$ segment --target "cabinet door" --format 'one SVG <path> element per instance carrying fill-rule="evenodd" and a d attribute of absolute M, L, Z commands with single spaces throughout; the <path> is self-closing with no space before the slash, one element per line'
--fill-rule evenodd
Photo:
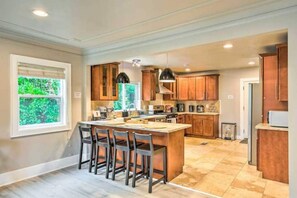
<path fill-rule="evenodd" d="M 203 136 L 209 137 L 213 137 L 214 135 L 214 121 L 210 119 L 204 119 L 203 122 Z"/>
<path fill-rule="evenodd" d="M 185 123 L 185 119 L 184 115 L 178 115 L 177 118 L 177 123 L 184 124 Z"/>
<path fill-rule="evenodd" d="M 196 99 L 195 88 L 196 84 L 195 81 L 195 77 L 190 77 L 188 80 L 188 89 L 189 89 L 188 93 L 189 91 L 188 96 L 188 100 L 194 100 Z"/>
<path fill-rule="evenodd" d="M 288 101 L 288 51 L 287 44 L 283 44 L 278 47 L 278 97 L 279 101 Z"/>
<path fill-rule="evenodd" d="M 110 73 L 109 70 L 109 65 L 107 64 L 105 65 L 100 65 L 100 78 L 99 76 L 100 81 L 100 85 L 99 89 L 100 100 L 108 100 L 109 98 L 109 91 L 110 85 L 109 87 L 110 83 L 109 78 Z"/>
<path fill-rule="evenodd" d="M 163 83 L 163 86 L 172 91 L 174 93 L 172 94 L 163 94 L 163 100 L 176 100 L 177 98 L 176 82 L 172 83 Z"/>
<path fill-rule="evenodd" d="M 109 98 L 111 99 L 109 100 L 118 100 L 118 83 L 117 85 L 116 80 L 118 73 L 118 65 L 116 65 L 110 64 L 110 71 L 109 78 L 110 76 L 109 81 L 110 79 L 109 85 L 110 91 L 109 89 L 110 94 Z"/>
<path fill-rule="evenodd" d="M 218 76 L 206 76 L 206 100 L 218 100 Z"/>
<path fill-rule="evenodd" d="M 147 101 L 155 100 L 156 98 L 156 85 L 155 72 L 150 70 L 143 70 L 142 73 L 142 100 Z"/>
<path fill-rule="evenodd" d="M 202 77 L 196 77 L 196 100 L 205 100 L 205 78 L 206 80 L 205 76 L 200 76 Z"/>
<path fill-rule="evenodd" d="M 191 124 L 192 126 L 192 115 L 190 114 L 186 114 L 185 117 L 185 123 L 187 124 Z M 186 134 L 192 134 L 192 127 L 187 129 L 186 130 Z"/>
<path fill-rule="evenodd" d="M 177 80 L 177 92 L 178 100 L 188 100 L 188 87 L 189 83 L 188 82 L 188 78 L 182 77 L 178 77 Z"/>
<path fill-rule="evenodd" d="M 100 89 L 99 91 L 100 87 L 100 66 L 98 65 L 96 66 L 91 66 L 91 100 L 100 100 L 100 93 L 99 95 Z"/>
<path fill-rule="evenodd" d="M 199 115 L 193 115 L 192 118 L 192 134 L 195 135 L 201 135 L 199 136 L 203 135 L 203 119 L 201 119 Z"/>

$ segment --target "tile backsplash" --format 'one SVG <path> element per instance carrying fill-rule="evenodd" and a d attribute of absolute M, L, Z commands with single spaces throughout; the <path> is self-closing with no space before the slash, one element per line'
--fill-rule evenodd
<path fill-rule="evenodd" d="M 205 112 L 220 113 L 221 111 L 221 101 L 219 100 L 215 101 L 177 101 L 177 103 L 184 103 L 185 105 L 185 111 L 189 111 L 189 105 L 194 105 L 196 109 L 197 104 L 198 105 L 203 105 L 205 108 Z"/>

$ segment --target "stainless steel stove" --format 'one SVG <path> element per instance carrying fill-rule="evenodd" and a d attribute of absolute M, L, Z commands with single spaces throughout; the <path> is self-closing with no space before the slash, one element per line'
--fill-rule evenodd
<path fill-rule="evenodd" d="M 166 115 L 165 122 L 174 123 L 176 123 L 177 114 L 175 113 L 169 112 L 165 112 L 164 109 L 164 105 L 149 105 L 149 114 L 158 115 Z"/>

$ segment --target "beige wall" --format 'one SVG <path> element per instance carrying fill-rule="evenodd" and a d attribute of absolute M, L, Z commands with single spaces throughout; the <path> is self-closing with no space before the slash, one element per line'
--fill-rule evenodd
<path fill-rule="evenodd" d="M 224 70 L 220 71 L 219 86 L 219 97 L 221 101 L 221 108 L 220 123 L 223 122 L 229 122 L 236 123 L 237 125 L 237 136 L 240 135 L 240 83 L 240 79 L 247 78 L 259 78 L 259 67 L 254 67 L 252 68 L 242 69 Z M 233 95 L 234 99 L 228 99 L 228 95 Z"/>
<path fill-rule="evenodd" d="M 63 62 L 71 63 L 72 68 L 72 95 L 74 91 L 82 92 L 82 57 L 78 55 L 36 46 L 0 38 L 0 65 L 1 69 L 0 76 L 0 92 L 1 90 L 0 115 L 0 174 L 6 172 L 58 159 L 78 154 L 78 133 L 76 129 L 76 125 L 77 121 L 81 120 L 81 99 L 72 99 L 72 130 L 68 131 L 31 136 L 11 139 L 10 137 L 11 123 L 15 121 L 10 119 L 11 112 L 10 111 L 11 100 L 10 95 L 10 54 L 14 54 L 34 57 Z"/>

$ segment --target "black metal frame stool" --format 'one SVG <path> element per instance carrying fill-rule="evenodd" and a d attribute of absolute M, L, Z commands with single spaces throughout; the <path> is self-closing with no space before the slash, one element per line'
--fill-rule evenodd
<path fill-rule="evenodd" d="M 112 180 L 115 180 L 115 174 L 120 173 L 118 172 L 126 171 L 125 180 L 125 185 L 128 185 L 129 183 L 129 179 L 132 178 L 132 174 L 130 177 L 129 173 L 131 165 L 130 162 L 131 155 L 131 151 L 134 150 L 133 143 L 131 140 L 130 142 L 129 133 L 128 131 L 119 131 L 113 130 L 113 142 L 114 146 L 113 155 L 113 161 L 112 176 Z M 116 168 L 117 150 L 123 151 L 122 166 Z M 124 139 L 125 140 L 120 141 L 116 138 L 119 137 L 120 137 Z M 125 158 L 125 151 L 127 155 L 126 161 Z M 140 142 L 139 146 L 141 144 Z"/>
<path fill-rule="evenodd" d="M 95 143 L 96 143 L 95 138 L 92 134 L 92 130 L 91 127 L 87 127 L 79 126 L 79 131 L 81 143 L 80 148 L 79 158 L 78 169 L 81 169 L 81 165 L 89 162 L 89 172 L 93 171 L 92 170 L 93 163 L 92 163 L 94 159 Z M 83 147 L 84 144 L 88 144 L 91 146 L 90 159 L 85 161 L 82 161 Z M 87 135 L 84 135 L 85 134 Z"/>
<path fill-rule="evenodd" d="M 149 178 L 149 185 L 148 192 L 152 194 L 152 186 L 158 183 L 163 180 L 163 183 L 166 184 L 167 178 L 167 150 L 166 146 L 158 145 L 154 145 L 153 142 L 152 136 L 151 134 L 145 135 L 147 134 L 141 134 L 133 133 L 134 156 L 134 167 L 133 172 L 132 187 L 135 187 L 135 182 L 142 177 L 144 173 L 143 173 L 138 177 L 136 178 L 137 174 L 136 171 L 137 155 L 146 156 L 146 159 L 150 158 L 149 169 L 148 171 L 148 160 L 146 160 L 146 169 L 147 175 Z M 154 159 L 154 155 L 162 152 L 163 156 L 163 171 L 154 169 L 153 166 Z M 163 177 L 162 177 L 156 181 L 152 182 L 154 172 L 163 175 Z M 149 142 L 144 144 L 138 145 L 138 141 L 144 141 Z"/>

